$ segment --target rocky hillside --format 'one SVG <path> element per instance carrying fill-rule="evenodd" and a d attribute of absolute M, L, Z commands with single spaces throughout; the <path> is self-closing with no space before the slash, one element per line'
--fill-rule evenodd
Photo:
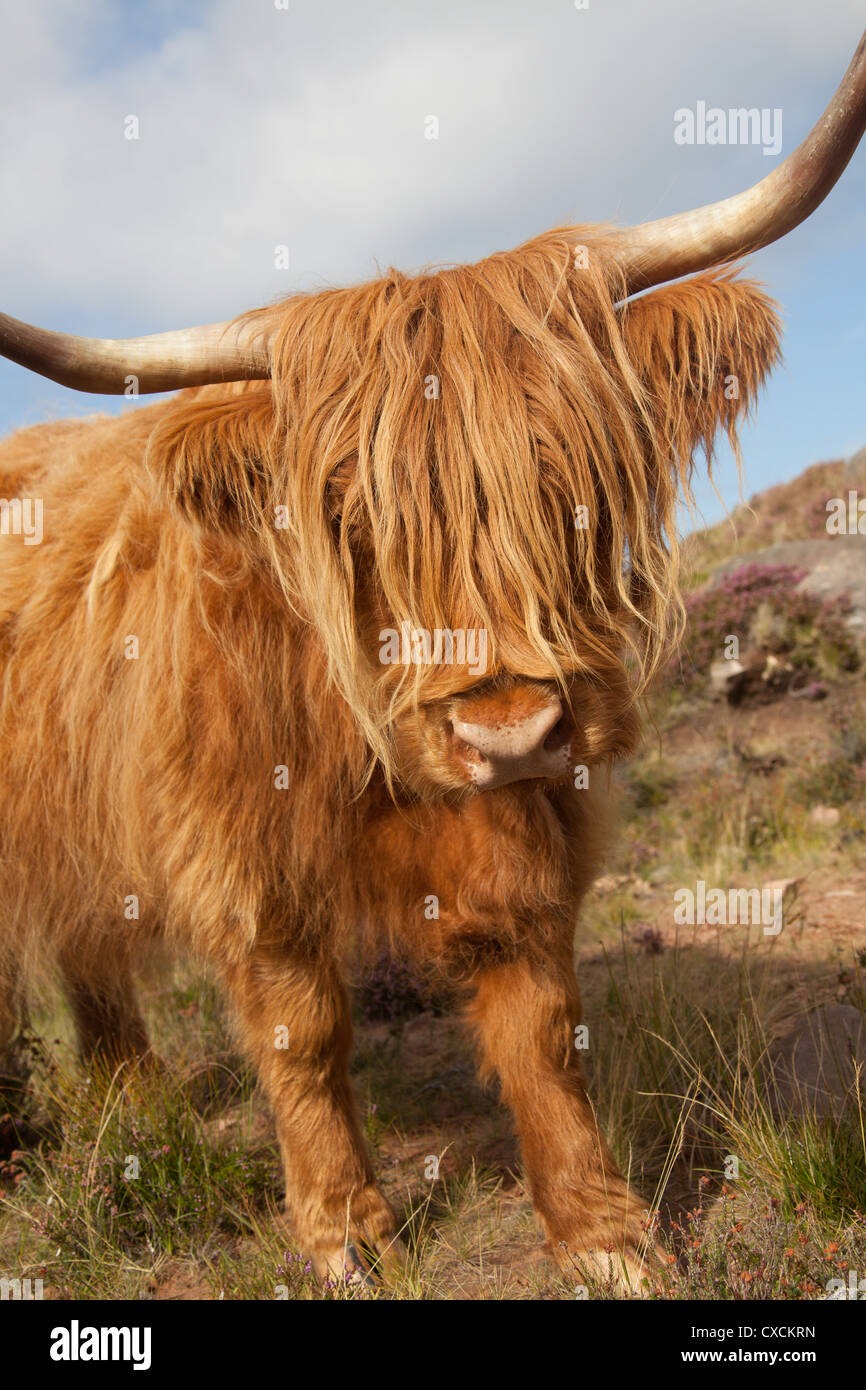
<path fill-rule="evenodd" d="M 684 547 L 688 627 L 679 657 L 666 675 L 672 696 L 678 687 L 690 695 L 706 686 L 737 704 L 746 698 L 766 702 L 784 694 L 821 699 L 826 695 L 826 685 L 860 671 L 866 658 L 866 448 L 847 461 L 817 464 L 790 482 L 769 489 L 735 510 L 729 520 L 689 536 Z"/>
<path fill-rule="evenodd" d="M 683 549 L 688 586 L 700 587 L 717 567 L 785 542 L 826 541 L 832 538 L 827 529 L 829 498 L 847 499 L 853 490 L 863 502 L 863 533 L 866 534 L 866 447 L 848 459 L 817 463 L 790 481 L 767 489 L 732 510 L 730 518 L 712 527 L 696 531 L 687 538 Z"/>

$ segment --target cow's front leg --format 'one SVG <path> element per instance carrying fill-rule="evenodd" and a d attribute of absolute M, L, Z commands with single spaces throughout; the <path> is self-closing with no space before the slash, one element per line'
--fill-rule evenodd
<path fill-rule="evenodd" d="M 559 1264 L 574 1273 L 582 1265 L 608 1277 L 612 1271 L 620 1287 L 639 1293 L 655 1257 L 647 1229 L 647 1211 L 618 1171 L 597 1124 L 588 1096 L 575 1043 L 575 1026 L 580 1022 L 580 997 L 570 960 L 550 958 L 537 961 L 522 958 L 480 969 L 473 979 L 474 994 L 469 1011 L 480 1036 L 483 1071 L 499 1075 L 504 1099 L 516 1117 L 527 1182 L 534 1205 Z"/>
<path fill-rule="evenodd" d="M 285 1171 L 286 1199 L 299 1242 L 321 1278 L 360 1273 L 372 1262 L 377 1273 L 397 1259 L 401 1251 L 393 1210 L 375 1183 L 369 1154 L 360 1127 L 348 1069 L 352 1035 L 348 998 L 333 960 L 289 955 L 282 950 L 259 948 L 242 964 L 228 972 L 227 983 L 240 1019 L 245 1043 L 274 1110 Z"/>

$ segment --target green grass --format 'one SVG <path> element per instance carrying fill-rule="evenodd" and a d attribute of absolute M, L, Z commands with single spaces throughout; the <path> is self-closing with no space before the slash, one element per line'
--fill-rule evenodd
<path fill-rule="evenodd" d="M 43 1140 L 14 1161 L 14 1184 L 7 1181 L 0 1213 L 0 1265 L 43 1278 L 56 1293 L 83 1298 L 147 1298 L 164 1279 L 189 1276 L 197 1296 L 236 1298 L 541 1298 L 614 1297 L 612 1289 L 576 1270 L 571 1277 L 518 1258 L 516 1275 L 502 1252 L 528 1252 L 537 1241 L 534 1217 L 524 1192 L 503 1189 L 503 1177 L 469 1160 L 444 1166 L 439 1181 L 424 1181 L 421 1162 L 403 1168 L 391 1191 L 411 1251 L 406 1272 L 385 1289 L 318 1286 L 278 1212 L 279 1164 L 274 1143 L 262 1138 L 258 1099 L 242 1086 L 221 1115 L 218 1091 L 210 1116 L 199 1091 L 177 1084 L 178 1063 L 198 1039 L 189 1024 L 174 1027 L 170 1068 L 129 1078 L 83 1077 L 72 1065 L 39 1065 L 34 1079 Z M 856 1109 L 841 1123 L 804 1116 L 775 1119 L 760 1077 L 767 1044 L 764 1021 L 773 998 L 775 944 L 744 948 L 739 962 L 682 944 L 656 957 L 635 951 L 625 934 L 605 948 L 588 987 L 593 1101 L 619 1161 L 646 1196 L 655 1196 L 672 1265 L 653 1285 L 656 1297 L 814 1297 L 839 1270 L 866 1267 L 866 1147 L 863 1117 Z M 369 1138 L 376 1150 L 393 1140 L 408 1081 L 400 1065 L 401 1024 L 394 1029 Z M 382 1043 L 365 1045 L 362 1025 L 358 1089 L 373 1088 Z M 495 1102 L 467 1084 L 468 1124 L 495 1113 Z M 461 1128 L 459 1094 L 438 1126 L 444 1143 Z M 408 1143 L 426 1108 L 416 1102 L 400 1119 Z M 435 1066 L 453 1067 L 451 1034 Z M 739 1168 L 735 1181 L 725 1176 L 732 1155 Z"/>

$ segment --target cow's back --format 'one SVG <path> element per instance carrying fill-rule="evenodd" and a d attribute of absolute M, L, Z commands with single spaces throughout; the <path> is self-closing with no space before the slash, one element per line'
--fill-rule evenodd
<path fill-rule="evenodd" d="M 148 605 L 142 589 L 154 590 L 152 567 L 168 512 L 143 464 L 146 442 L 159 406 L 121 416 L 57 422 L 19 431 L 0 444 L 0 497 L 7 503 L 0 538 L 0 907 L 4 919 L 0 934 L 8 930 L 31 955 L 47 931 L 77 937 L 101 916 L 122 886 L 118 881 L 118 779 L 123 779 L 123 760 L 136 757 L 136 745 L 123 746 L 131 715 L 122 675 L 136 589 L 140 609 Z M 19 502 L 30 525 L 21 533 Z"/>

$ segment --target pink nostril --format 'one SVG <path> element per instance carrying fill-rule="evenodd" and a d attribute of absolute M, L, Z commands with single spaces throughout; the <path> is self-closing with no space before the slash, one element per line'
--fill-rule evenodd
<path fill-rule="evenodd" d="M 557 751 L 563 747 L 570 741 L 572 730 L 572 724 L 567 714 L 563 712 L 545 739 L 544 745 L 545 751 Z"/>

